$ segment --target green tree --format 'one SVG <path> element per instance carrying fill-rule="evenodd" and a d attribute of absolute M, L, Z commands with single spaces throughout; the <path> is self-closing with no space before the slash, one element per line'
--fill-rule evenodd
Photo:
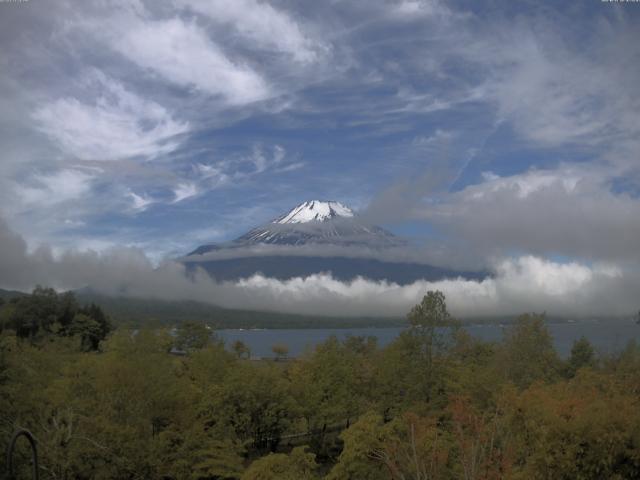
<path fill-rule="evenodd" d="M 5 308 L 2 307 L 4 307 L 6 302 L 5 302 L 4 298 L 0 297 L 0 335 L 4 331 L 6 322 L 5 313 Z"/>
<path fill-rule="evenodd" d="M 201 417 L 210 425 L 230 425 L 239 439 L 247 442 L 257 450 L 275 450 L 279 443 L 283 434 L 291 423 L 295 404 L 290 395 L 289 384 L 282 374 L 281 369 L 268 365 L 257 367 L 250 364 L 238 364 L 229 370 L 220 383 L 214 384 L 204 393 L 199 408 Z"/>
<path fill-rule="evenodd" d="M 340 437 L 343 441 L 344 445 L 337 462 L 327 477 L 327 480 L 385 480 L 389 478 L 387 469 L 383 463 L 378 461 L 374 457 L 374 452 L 382 450 L 384 443 L 384 424 L 382 416 L 374 412 L 368 412 L 360 417 L 357 422 L 341 433 Z"/>
<path fill-rule="evenodd" d="M 583 336 L 580 339 L 575 341 L 572 347 L 570 355 L 567 364 L 567 374 L 570 378 L 574 377 L 579 369 L 587 367 L 593 368 L 596 364 L 595 351 L 591 343 Z"/>
<path fill-rule="evenodd" d="M 510 423 L 511 438 L 514 454 L 514 478 L 567 480 L 574 479 L 583 479 L 587 480 L 640 478 L 640 417 L 637 397 L 610 383 L 599 374 L 583 370 L 570 382 L 554 384 L 536 384 L 504 401 L 503 405 Z"/>
<path fill-rule="evenodd" d="M 272 351 L 275 355 L 276 360 L 283 360 L 287 358 L 289 351 L 289 349 L 287 345 L 282 343 L 277 343 L 272 346 Z"/>
<path fill-rule="evenodd" d="M 202 393 L 206 391 L 213 386 L 220 384 L 237 364 L 236 359 L 231 353 L 227 352 L 222 344 L 215 343 L 207 348 L 195 351 L 189 356 L 189 361 L 183 363 L 184 373 L 191 381 L 193 388 Z"/>
<path fill-rule="evenodd" d="M 101 308 L 93 303 L 89 305 L 78 308 L 78 312 L 89 317 L 97 324 L 97 328 L 92 336 L 88 340 L 91 350 L 98 350 L 100 342 L 104 340 L 113 329 L 113 327 L 109 318 Z"/>
<path fill-rule="evenodd" d="M 249 347 L 245 343 L 240 340 L 236 340 L 232 345 L 232 350 L 234 351 L 238 358 L 242 359 L 243 358 L 249 359 L 251 356 L 251 351 Z"/>
<path fill-rule="evenodd" d="M 212 333 L 207 325 L 203 323 L 190 321 L 185 321 L 180 324 L 176 332 L 175 346 L 180 350 L 191 352 L 200 349 L 202 349 L 211 344 Z"/>
<path fill-rule="evenodd" d="M 14 299 L 8 317 L 8 323 L 15 331 L 19 338 L 29 338 L 33 344 L 39 338 L 52 335 L 63 336 L 79 336 L 81 348 L 85 350 L 97 350 L 101 341 L 105 339 L 112 328 L 109 320 L 100 307 L 93 304 L 80 308 L 72 292 L 67 292 L 59 295 L 51 288 L 36 287 L 32 294 Z"/>
<path fill-rule="evenodd" d="M 33 291 L 31 295 L 17 298 L 14 301 L 14 307 L 9 322 L 10 326 L 15 330 L 16 334 L 19 338 L 28 339 L 33 343 L 39 334 L 50 333 L 59 316 L 59 311 L 58 296 L 54 289 L 37 286 Z"/>
<path fill-rule="evenodd" d="M 291 368 L 290 373 L 293 394 L 312 440 L 311 444 L 318 455 L 325 455 L 327 446 L 325 441 L 330 430 L 346 425 L 362 411 L 369 398 L 369 388 L 370 378 L 366 371 L 366 363 L 360 361 L 359 357 L 339 342 L 336 337 L 332 336 L 321 344 L 317 345 L 315 351 L 311 354 L 299 359 Z"/>
<path fill-rule="evenodd" d="M 537 314 L 525 314 L 518 318 L 516 324 L 505 331 L 502 349 L 502 354 L 497 357 L 503 371 L 508 379 L 520 388 L 526 387 L 535 381 L 551 381 L 557 379 L 560 372 L 560 360 L 554 348 L 551 335 L 545 325 L 545 316 Z"/>
<path fill-rule="evenodd" d="M 456 344 L 451 352 L 450 367 L 447 372 L 447 390 L 449 396 L 469 397 L 475 405 L 489 410 L 495 408 L 495 403 L 503 385 L 506 381 L 496 360 L 496 353 L 498 346 L 493 342 L 486 342 L 471 335 L 462 327 L 456 334 Z"/>
<path fill-rule="evenodd" d="M 206 428 L 196 420 L 188 429 L 172 427 L 162 432 L 158 437 L 156 455 L 159 460 L 159 470 L 164 478 L 169 477 L 178 480 L 195 480 L 208 478 L 219 479 L 234 479 L 239 478 L 243 470 L 243 458 L 244 448 L 231 431 L 224 431 L 214 428 Z"/>
<path fill-rule="evenodd" d="M 318 466 L 315 461 L 315 455 L 305 451 L 305 447 L 298 447 L 293 449 L 289 455 L 281 454 L 270 454 L 253 462 L 242 476 L 240 480 L 313 480 L 321 478 L 315 472 Z"/>
<path fill-rule="evenodd" d="M 445 384 L 447 367 L 449 362 L 447 356 L 455 346 L 456 333 L 459 329 L 458 322 L 448 313 L 444 293 L 437 291 L 428 291 L 419 304 L 413 307 L 408 315 L 409 328 L 403 332 L 381 355 L 379 366 L 380 377 L 378 382 L 382 391 L 380 397 L 387 416 L 399 406 L 406 406 L 414 402 L 446 402 Z"/>
<path fill-rule="evenodd" d="M 68 329 L 70 329 L 75 316 L 78 312 L 79 306 L 73 292 L 65 292 L 57 297 L 57 302 L 58 304 L 57 309 L 58 311 L 56 321 L 59 332 L 61 335 L 69 334 Z"/>
<path fill-rule="evenodd" d="M 350 335 L 346 337 L 343 343 L 346 350 L 360 355 L 366 356 L 370 356 L 374 354 L 377 350 L 378 346 L 377 338 L 374 336 L 356 336 Z"/>
<path fill-rule="evenodd" d="M 100 324 L 95 320 L 87 315 L 77 312 L 68 328 L 68 331 L 71 336 L 77 336 L 80 340 L 80 346 L 83 351 L 97 350 L 100 341 L 102 336 Z"/>
<path fill-rule="evenodd" d="M 87 418 L 91 438 L 109 449 L 99 454 L 108 459 L 107 467 L 95 467 L 101 472 L 93 474 L 105 478 L 156 477 L 160 463 L 156 450 L 164 445 L 161 435 L 168 430 L 187 430 L 193 425 L 194 408 L 197 398 L 186 377 L 178 374 L 178 360 L 166 353 L 166 337 L 153 331 L 141 331 L 136 335 L 125 332 L 111 339 L 105 347 L 105 353 L 99 357 L 98 367 L 85 395 L 89 402 L 84 406 L 85 412 L 100 412 Z"/>
<path fill-rule="evenodd" d="M 452 449 L 452 438 L 446 431 L 440 430 L 435 418 L 422 417 L 410 412 L 406 412 L 386 424 L 380 415 L 373 413 L 368 413 L 341 435 L 345 443 L 344 448 L 337 463 L 328 476 L 327 480 L 380 480 L 384 479 L 399 480 L 423 480 L 447 478 L 465 478 L 452 476 L 450 466 L 450 453 Z"/>
<path fill-rule="evenodd" d="M 623 350 L 603 357 L 603 364 L 605 371 L 618 381 L 622 383 L 628 391 L 637 395 L 640 394 L 640 345 L 632 338 L 627 344 Z"/>
<path fill-rule="evenodd" d="M 447 309 L 444 293 L 438 291 L 429 291 L 423 298 L 421 303 L 413 307 L 407 316 L 409 324 L 408 336 L 412 339 L 415 344 L 416 349 L 415 353 L 420 356 L 426 370 L 430 369 L 436 356 L 447 352 L 454 344 L 455 339 L 454 334 L 458 327 L 457 323 L 450 315 Z"/>

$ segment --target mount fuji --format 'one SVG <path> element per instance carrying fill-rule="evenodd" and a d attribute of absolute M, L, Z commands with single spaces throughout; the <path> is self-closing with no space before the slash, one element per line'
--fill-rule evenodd
<path fill-rule="evenodd" d="M 408 247 L 408 241 L 378 226 L 371 225 L 363 221 L 348 207 L 339 202 L 331 201 L 310 200 L 299 205 L 283 215 L 227 243 L 202 245 L 178 260 L 186 265 L 189 272 L 201 267 L 217 280 L 236 280 L 249 277 L 257 273 L 282 280 L 330 272 L 335 279 L 349 281 L 359 277 L 405 284 L 421 279 L 432 281 L 460 277 L 476 279 L 484 278 L 487 274 L 480 272 L 461 272 L 414 262 L 384 260 L 390 253 Z"/>
<path fill-rule="evenodd" d="M 260 227 L 255 228 L 231 242 L 223 245 L 202 245 L 188 255 L 199 255 L 222 248 L 234 248 L 267 245 L 300 246 L 307 245 L 362 246 L 378 248 L 405 245 L 406 241 L 377 226 L 373 226 L 360 222 L 352 210 L 338 202 L 313 200 L 302 203 L 287 213 Z"/>

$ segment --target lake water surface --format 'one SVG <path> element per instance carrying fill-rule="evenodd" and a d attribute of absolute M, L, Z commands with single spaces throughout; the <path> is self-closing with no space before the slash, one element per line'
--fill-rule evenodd
<path fill-rule="evenodd" d="M 350 336 L 376 336 L 379 346 L 384 346 L 394 340 L 403 329 L 398 327 L 382 328 L 369 327 L 371 328 L 321 329 L 271 329 L 249 330 L 228 329 L 216 331 L 229 349 L 233 341 L 240 340 L 250 347 L 253 357 L 273 357 L 271 347 L 275 344 L 284 344 L 288 346 L 290 356 L 297 356 L 334 335 L 340 339 Z M 610 353 L 624 348 L 628 341 L 634 339 L 640 343 L 640 326 L 630 320 L 623 321 L 619 320 L 604 321 L 583 321 L 572 323 L 561 323 L 547 324 L 553 337 L 556 349 L 563 356 L 568 356 L 574 341 L 584 336 L 592 343 L 599 352 Z M 510 326 L 492 325 L 472 325 L 463 327 L 473 336 L 488 341 L 498 341 L 502 339 L 504 329 Z"/>

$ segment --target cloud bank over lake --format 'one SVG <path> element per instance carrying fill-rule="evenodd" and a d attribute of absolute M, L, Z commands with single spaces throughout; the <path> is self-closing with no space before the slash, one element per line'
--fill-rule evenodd
<path fill-rule="evenodd" d="M 626 271 L 608 264 L 588 264 L 573 262 L 556 262 L 529 255 L 501 259 L 493 263 L 493 276 L 481 281 L 450 279 L 434 282 L 419 281 L 403 286 L 391 283 L 359 279 L 349 282 L 336 281 L 329 273 L 281 281 L 257 275 L 235 282 L 217 283 L 201 270 L 188 277 L 183 266 L 175 262 L 165 262 L 156 267 L 141 250 L 132 248 L 112 248 L 99 253 L 92 251 L 67 251 L 55 254 L 45 246 L 29 252 L 25 240 L 2 223 L 0 227 L 0 288 L 30 289 L 37 284 L 50 285 L 60 289 L 91 288 L 103 294 L 174 300 L 196 300 L 226 307 L 326 315 L 402 316 L 430 290 L 442 290 L 446 294 L 451 313 L 463 317 L 499 315 L 516 315 L 523 312 L 546 310 L 551 315 L 574 316 L 609 315 L 631 315 L 637 310 L 637 292 L 640 287 L 640 277 L 632 271 Z"/>

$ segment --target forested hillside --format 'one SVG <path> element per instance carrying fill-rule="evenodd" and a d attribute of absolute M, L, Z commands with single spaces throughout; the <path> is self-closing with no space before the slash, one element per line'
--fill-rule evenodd
<path fill-rule="evenodd" d="M 333 317 L 318 315 L 289 314 L 280 312 L 227 309 L 210 304 L 193 301 L 172 301 L 150 298 L 112 297 L 83 290 L 75 294 L 78 300 L 85 303 L 93 303 L 108 311 L 113 323 L 134 328 L 171 326 L 182 321 L 194 321 L 205 322 L 219 328 L 336 328 L 371 326 L 396 326 L 404 324 L 402 318 L 368 317 Z"/>
<path fill-rule="evenodd" d="M 444 295 L 431 291 L 408 315 L 405 333 L 383 350 L 373 338 L 330 339 L 301 358 L 278 361 L 249 361 L 241 348 L 230 354 L 202 324 L 185 324 L 173 335 L 162 329 L 107 331 L 97 344 L 87 340 L 87 325 L 101 324 L 89 308 L 59 301 L 43 324 L 24 314 L 29 308 L 8 303 L 1 307 L 5 323 L 0 339 L 0 447 L 4 448 L 12 432 L 19 427 L 30 429 L 38 441 L 42 479 L 158 479 L 329 480 L 524 479 L 569 479 L 638 478 L 640 474 L 640 347 L 632 343 L 617 354 L 599 358 L 586 340 L 577 341 L 566 362 L 556 355 L 542 315 L 525 314 L 506 330 L 501 343 L 485 343 L 470 337 L 447 312 Z M 64 304 L 76 308 L 65 327 L 60 313 Z M 26 448 L 15 457 L 25 471 L 30 467 Z M 179 347 L 183 355 L 170 355 L 171 347 Z"/>

